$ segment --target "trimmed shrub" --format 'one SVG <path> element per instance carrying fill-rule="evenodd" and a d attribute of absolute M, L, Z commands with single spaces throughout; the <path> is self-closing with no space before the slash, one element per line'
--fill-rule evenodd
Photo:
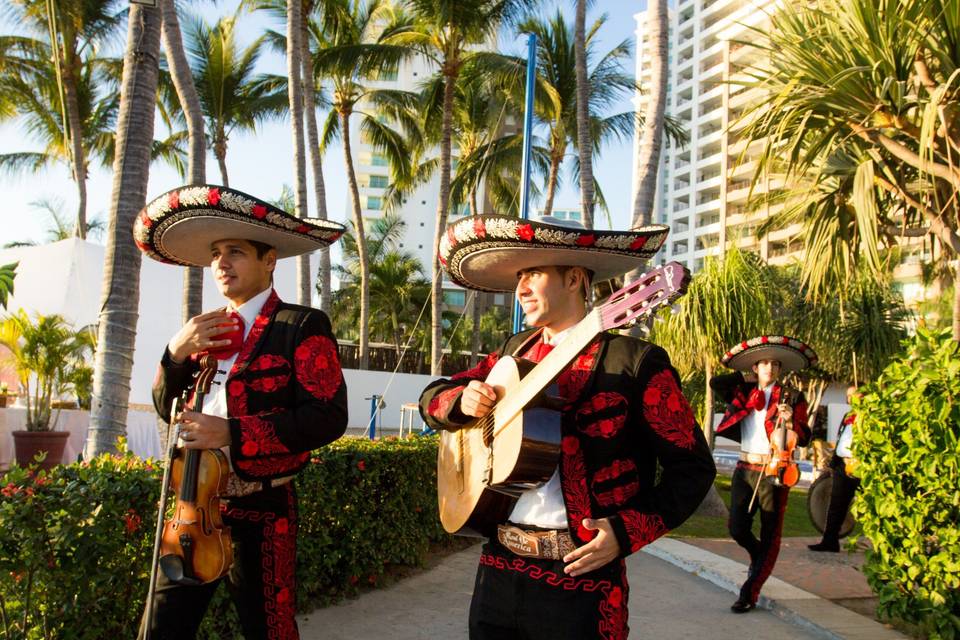
<path fill-rule="evenodd" d="M 864 572 L 879 601 L 879 614 L 916 625 L 928 638 L 960 638 L 960 431 L 960 360 L 957 343 L 951 340 L 949 331 L 938 332 L 919 329 L 916 337 L 906 342 L 907 356 L 890 364 L 854 405 L 857 416 L 853 453 L 860 462 L 857 471 L 862 483 L 853 510 L 873 548 L 868 550 Z"/>
<path fill-rule="evenodd" d="M 131 454 L 102 457 L 90 462 L 57 467 L 47 473 L 15 467 L 0 479 L 0 635 L 8 639 L 54 637 L 86 639 L 136 637 L 147 589 L 161 470 L 155 461 L 142 461 Z M 351 595 L 382 580 L 390 565 L 420 565 L 430 544 L 446 539 L 437 515 L 436 498 L 437 437 L 375 442 L 345 438 L 319 451 L 297 480 L 300 513 L 298 540 L 297 593 L 298 609 L 302 611 Z M 199 635 L 204 638 L 239 637 L 239 623 L 224 587 L 216 593 Z"/>

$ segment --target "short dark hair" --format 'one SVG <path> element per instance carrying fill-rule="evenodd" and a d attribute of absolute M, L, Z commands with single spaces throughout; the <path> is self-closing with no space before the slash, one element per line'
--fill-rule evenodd
<path fill-rule="evenodd" d="M 270 245 L 261 241 L 253 240 L 247 240 L 254 248 L 256 252 L 258 259 L 262 259 L 266 254 L 266 253 L 271 250 L 275 248 Z"/>

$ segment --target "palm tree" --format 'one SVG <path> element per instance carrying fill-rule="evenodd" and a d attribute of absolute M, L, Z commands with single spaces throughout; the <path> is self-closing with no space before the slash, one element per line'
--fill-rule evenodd
<path fill-rule="evenodd" d="M 659 167 L 664 125 L 668 71 L 668 28 L 669 22 L 666 0 L 654 0 L 648 4 L 646 34 L 648 38 L 646 55 L 650 63 L 651 79 L 639 142 L 636 180 L 637 190 L 634 197 L 632 228 L 641 228 L 652 224 L 652 214 L 655 204 L 657 171 Z M 638 112 L 638 127 L 640 125 Z"/>
<path fill-rule="evenodd" d="M 16 262 L 0 266 L 0 307 L 6 308 L 8 296 L 14 293 L 14 282 L 16 274 L 16 269 L 19 263 Z"/>
<path fill-rule="evenodd" d="M 587 0 L 577 0 L 574 33 L 576 100 L 577 145 L 580 164 L 580 173 L 581 209 L 583 213 L 583 222 L 588 229 L 593 227 L 594 197 L 595 188 L 592 167 L 592 145 L 589 127 L 589 108 L 590 82 L 587 70 L 587 57 L 585 29 Z"/>
<path fill-rule="evenodd" d="M 130 229 L 139 210 L 145 205 L 159 72 L 158 64 L 161 21 L 160 10 L 134 5 L 129 9 L 129 22 L 120 97 L 108 238 L 104 271 L 104 292 L 98 324 L 98 334 L 89 432 L 84 454 L 88 460 L 102 452 L 115 450 L 117 436 L 124 435 L 139 302 L 139 271 L 142 255 L 130 239 Z"/>
<path fill-rule="evenodd" d="M 474 55 L 473 48 L 495 37 L 497 29 L 506 22 L 513 19 L 530 4 L 515 0 L 449 0 L 438 2 L 434 0 L 406 0 L 416 21 L 407 28 L 396 30 L 384 41 L 409 48 L 435 64 L 443 78 L 442 122 L 439 142 L 440 184 L 433 249 L 431 312 L 431 374 L 439 375 L 441 358 L 443 321 L 442 314 L 442 274 L 437 256 L 441 239 L 445 229 L 450 204 L 451 164 L 451 144 L 455 88 L 463 65 Z"/>
<path fill-rule="evenodd" d="M 46 212 L 50 225 L 46 230 L 47 235 L 46 242 L 56 242 L 67 239 L 75 235 L 72 225 L 63 213 L 63 203 L 58 199 L 51 199 L 46 198 L 29 203 L 30 205 Z M 95 218 L 88 220 L 86 224 L 85 235 L 94 235 L 100 238 L 106 229 L 103 219 Z M 5 248 L 29 246 L 36 246 L 35 242 L 29 240 L 12 242 L 4 244 Z"/>
<path fill-rule="evenodd" d="M 162 15 L 162 38 L 167 64 L 187 125 L 189 145 L 188 160 L 188 176 L 189 184 L 197 185 L 206 183 L 205 163 L 206 157 L 206 146 L 203 113 L 199 97 L 186 56 L 181 33 L 175 0 L 160 4 Z M 182 305 L 182 319 L 184 323 L 202 312 L 203 270 L 197 267 L 187 267 L 184 272 Z"/>
<path fill-rule="evenodd" d="M 262 35 L 242 50 L 237 40 L 237 14 L 221 18 L 212 28 L 201 20 L 192 20 L 186 30 L 186 44 L 192 72 L 205 118 L 208 143 L 217 159 L 223 185 L 229 186 L 226 160 L 229 138 L 234 131 L 253 131 L 263 120 L 284 115 L 289 107 L 285 88 L 277 77 L 261 74 L 255 76 L 254 71 L 266 38 Z"/>
<path fill-rule="evenodd" d="M 552 213 L 554 196 L 559 185 L 561 165 L 566 156 L 568 145 L 579 146 L 577 111 L 577 86 L 574 44 L 574 27 L 566 23 L 562 12 L 558 10 L 549 21 L 534 17 L 527 18 L 516 27 L 518 32 L 536 34 L 538 47 L 537 72 L 546 86 L 546 92 L 555 99 L 542 101 L 537 111 L 548 127 L 549 169 L 545 193 L 544 216 Z M 625 40 L 601 56 L 589 71 L 587 102 L 591 146 L 590 155 L 597 154 L 603 144 L 611 138 L 625 139 L 632 135 L 635 117 L 631 111 L 603 117 L 602 113 L 624 96 L 636 91 L 636 82 L 631 74 L 624 73 L 621 66 L 631 58 L 631 48 L 629 42 Z M 607 19 L 603 16 L 594 22 L 586 36 L 587 58 L 596 56 L 596 35 Z M 578 157 L 578 165 L 581 178 L 583 174 L 582 159 Z"/>
<path fill-rule="evenodd" d="M 86 127 L 84 120 L 84 100 L 82 83 L 89 72 L 88 65 L 95 56 L 98 45 L 115 30 L 123 16 L 115 0 L 92 2 L 84 0 L 62 0 L 55 2 L 36 0 L 12 0 L 7 9 L 13 23 L 48 38 L 46 45 L 49 55 L 42 59 L 47 62 L 36 70 L 43 75 L 52 76 L 57 91 L 44 106 L 56 105 L 60 117 L 62 136 L 60 154 L 70 165 L 72 175 L 78 190 L 78 207 L 76 233 L 82 238 L 84 233 L 87 197 L 86 189 L 87 167 Z M 53 69 L 48 65 L 53 60 Z"/>
<path fill-rule="evenodd" d="M 765 60 L 752 82 L 765 96 L 754 110 L 744 113 L 746 138 L 765 141 L 756 177 L 783 163 L 790 174 L 802 176 L 828 158 L 845 155 L 858 160 L 852 194 L 858 221 L 873 220 L 862 230 L 887 226 L 887 213 L 878 204 L 877 192 L 883 191 L 899 203 L 900 227 L 921 229 L 934 235 L 951 255 L 960 254 L 960 236 L 957 231 L 959 206 L 953 195 L 960 186 L 960 175 L 953 157 L 960 145 L 957 123 L 958 97 L 955 91 L 960 25 L 954 18 L 956 10 L 954 1 L 822 0 L 812 4 L 785 4 L 773 16 L 767 44 L 748 43 L 760 48 Z M 953 337 L 960 341 L 960 287 L 954 297 Z M 868 236 L 863 246 L 875 247 Z"/>
<path fill-rule="evenodd" d="M 416 123 L 410 116 L 416 95 L 408 92 L 370 88 L 361 83 L 363 77 L 378 70 L 394 66 L 406 53 L 402 48 L 378 43 L 381 34 L 392 30 L 398 17 L 391 4 L 383 0 L 332 0 L 339 3 L 338 22 L 327 47 L 315 56 L 315 69 L 318 74 L 330 79 L 333 86 L 332 107 L 323 128 L 320 150 L 325 150 L 337 137 L 341 138 L 351 203 L 352 223 L 359 268 L 359 367 L 364 370 L 368 365 L 369 319 L 369 264 L 368 249 L 359 191 L 351 148 L 351 115 L 360 115 L 359 130 L 374 148 L 386 155 L 394 181 L 411 172 L 407 140 L 417 137 Z M 404 136 L 388 124 L 391 120 L 398 122 L 404 131 Z"/>

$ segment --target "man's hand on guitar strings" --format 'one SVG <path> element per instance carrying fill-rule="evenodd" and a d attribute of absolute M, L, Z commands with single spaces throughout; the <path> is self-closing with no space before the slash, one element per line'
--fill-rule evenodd
<path fill-rule="evenodd" d="M 565 574 L 576 576 L 601 568 L 620 556 L 620 548 L 615 534 L 608 518 L 596 519 L 585 518 L 581 523 L 585 529 L 599 531 L 593 540 L 569 553 L 562 560 L 567 563 L 564 569 Z"/>
<path fill-rule="evenodd" d="M 460 402 L 460 409 L 464 415 L 479 418 L 489 414 L 497 400 L 496 392 L 493 387 L 479 380 L 472 380 L 463 391 Z"/>

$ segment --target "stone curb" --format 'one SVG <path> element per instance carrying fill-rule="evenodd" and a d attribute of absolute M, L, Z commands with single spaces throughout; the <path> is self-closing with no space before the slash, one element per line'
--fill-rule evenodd
<path fill-rule="evenodd" d="M 886 640 L 907 639 L 903 635 L 879 623 L 771 576 L 765 584 L 757 604 L 790 623 L 806 629 L 828 640 Z M 740 585 L 746 574 L 746 566 L 730 559 L 672 538 L 661 538 L 642 549 L 647 553 L 696 575 L 734 594 L 738 594 Z"/>

